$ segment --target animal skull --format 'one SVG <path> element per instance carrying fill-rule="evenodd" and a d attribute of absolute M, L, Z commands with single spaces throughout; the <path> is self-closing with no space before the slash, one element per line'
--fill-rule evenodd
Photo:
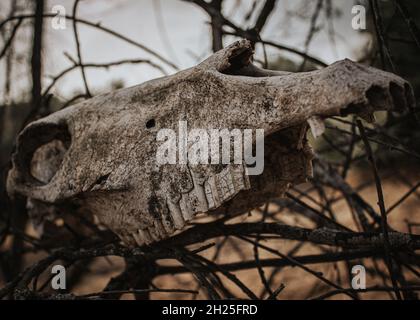
<path fill-rule="evenodd" d="M 45 205 L 76 202 L 86 211 L 96 216 L 129 246 L 147 244 L 165 238 L 184 227 L 197 213 L 219 213 L 232 214 L 252 209 L 272 198 L 282 196 L 291 184 L 302 183 L 311 173 L 312 152 L 305 136 L 309 124 L 316 136 L 322 133 L 324 117 L 354 113 L 366 118 L 376 110 L 390 110 L 401 111 L 414 105 L 412 90 L 409 84 L 398 76 L 347 60 L 337 62 L 323 69 L 310 72 L 292 73 L 259 69 L 251 63 L 253 51 L 250 41 L 241 40 L 214 54 L 198 65 L 171 76 L 157 79 L 132 87 L 101 95 L 69 107 L 29 124 L 17 137 L 17 148 L 13 158 L 13 166 L 8 175 L 8 192 L 22 194 L 33 202 Z M 264 171 L 261 175 L 247 176 L 245 165 L 194 165 L 182 164 L 157 166 L 156 161 L 157 133 L 160 128 L 176 129 L 180 120 L 187 121 L 190 128 L 237 128 L 264 129 L 265 135 Z"/>

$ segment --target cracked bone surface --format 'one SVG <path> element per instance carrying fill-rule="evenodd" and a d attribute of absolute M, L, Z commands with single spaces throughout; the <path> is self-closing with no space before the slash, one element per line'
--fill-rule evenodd
<path fill-rule="evenodd" d="M 114 232 L 129 246 L 148 244 L 168 237 L 176 231 L 181 229 L 198 213 L 234 214 L 247 211 L 261 205 L 273 197 L 281 197 L 291 184 L 302 183 L 311 173 L 312 151 L 305 138 L 309 122 L 316 134 L 322 134 L 323 118 L 336 115 L 357 114 L 364 118 L 371 116 L 375 110 L 392 110 L 401 112 L 414 106 L 412 89 L 406 81 L 395 75 L 347 60 L 339 61 L 323 69 L 310 72 L 292 73 L 260 69 L 252 64 L 252 46 L 247 40 L 241 40 L 214 54 L 195 67 L 132 87 L 100 95 L 64 109 L 29 124 L 19 135 L 12 168 L 9 172 L 7 184 L 9 194 L 22 194 L 31 201 L 31 207 L 45 208 L 63 203 L 76 203 L 84 214 L 95 215 L 100 221 Z M 175 164 L 157 165 L 156 154 L 159 143 L 155 139 L 160 128 L 177 130 L 179 121 L 187 121 L 188 128 L 221 129 L 265 129 L 264 172 L 260 175 L 246 176 L 244 166 L 238 164 L 198 165 Z"/>

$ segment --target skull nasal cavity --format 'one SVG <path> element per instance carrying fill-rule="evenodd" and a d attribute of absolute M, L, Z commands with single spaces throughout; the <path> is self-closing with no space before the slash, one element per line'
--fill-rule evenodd
<path fill-rule="evenodd" d="M 373 85 L 367 90 L 366 95 L 367 100 L 368 99 L 369 103 L 372 107 L 376 109 L 383 108 L 387 103 L 387 97 L 386 92 L 382 87 Z"/>

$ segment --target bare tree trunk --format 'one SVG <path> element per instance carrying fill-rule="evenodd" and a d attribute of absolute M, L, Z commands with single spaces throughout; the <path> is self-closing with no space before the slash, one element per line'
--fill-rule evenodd
<path fill-rule="evenodd" d="M 222 39 L 223 35 L 222 26 L 223 28 L 223 23 L 217 15 L 215 15 L 211 17 L 212 37 L 212 48 L 213 52 L 219 51 L 219 50 L 223 48 L 223 44 Z M 222 4 L 223 0 L 212 0 L 211 4 L 217 12 L 221 12 L 222 8 Z"/>
<path fill-rule="evenodd" d="M 12 109 L 11 106 L 13 99 L 11 93 L 11 79 L 13 67 L 14 49 L 14 44 L 15 43 L 11 42 L 8 50 L 5 55 L 6 60 L 5 69 L 5 77 L 3 107 L 0 111 L 0 142 L 2 145 L 2 149 L 8 141 L 13 133 Z M 8 17 L 13 17 L 17 11 L 17 7 L 16 2 L 12 1 L 11 6 Z M 0 159 L 0 164 L 2 165 L 7 162 L 8 158 L 8 152 L 2 152 Z M 1 32 L 5 42 L 7 37 L 7 32 Z M 9 27 L 9 31 L 13 33 L 13 27 Z M 16 26 L 21 23 L 19 21 Z"/>
<path fill-rule="evenodd" d="M 31 62 L 32 89 L 31 104 L 31 110 L 29 115 L 24 124 L 24 125 L 37 114 L 37 113 L 41 107 L 41 85 L 42 67 L 41 58 L 42 42 L 43 20 L 44 0 L 34 0 L 35 8 L 35 17 L 33 31 L 33 42 Z M 15 235 L 13 239 L 11 259 L 9 265 L 9 274 L 5 274 L 9 279 L 13 279 L 20 272 L 22 264 L 22 251 L 24 243 L 23 238 Z M 27 221 L 27 218 L 24 198 L 19 197 L 15 202 L 14 200 L 13 208 L 10 212 L 11 226 L 16 230 L 24 232 Z"/>
<path fill-rule="evenodd" d="M 41 106 L 41 81 L 42 67 L 41 58 L 42 44 L 43 22 L 44 0 L 35 0 L 35 15 L 33 37 L 33 45 L 31 63 L 32 85 L 32 109 L 35 113 Z"/>

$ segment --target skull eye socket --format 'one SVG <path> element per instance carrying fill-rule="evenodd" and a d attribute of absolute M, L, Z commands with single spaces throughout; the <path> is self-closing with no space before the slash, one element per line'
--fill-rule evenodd
<path fill-rule="evenodd" d="M 151 119 L 146 122 L 146 127 L 147 129 L 151 129 L 151 128 L 155 127 L 156 124 L 155 119 Z"/>
<path fill-rule="evenodd" d="M 50 182 L 54 175 L 59 169 L 66 153 L 67 149 L 64 142 L 57 139 L 55 139 L 37 148 L 33 154 L 30 165 L 30 174 L 35 178 L 41 182 L 46 183 Z"/>

